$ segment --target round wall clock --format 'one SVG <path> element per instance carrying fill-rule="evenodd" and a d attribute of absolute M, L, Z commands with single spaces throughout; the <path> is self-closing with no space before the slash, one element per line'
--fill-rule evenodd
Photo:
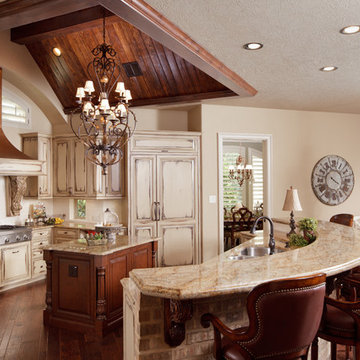
<path fill-rule="evenodd" d="M 311 178 L 312 186 L 314 192 L 317 198 L 323 203 L 327 205 L 338 205 L 345 201 L 350 195 L 354 186 L 354 174 L 352 169 L 348 162 L 342 157 L 335 155 L 327 155 L 318 161 L 314 167 Z"/>

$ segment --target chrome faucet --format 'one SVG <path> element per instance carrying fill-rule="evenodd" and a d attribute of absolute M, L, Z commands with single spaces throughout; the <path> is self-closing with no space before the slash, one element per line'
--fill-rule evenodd
<path fill-rule="evenodd" d="M 257 223 L 262 219 L 268 220 L 270 224 L 269 245 L 270 253 L 270 255 L 274 254 L 275 250 L 274 230 L 274 226 L 273 222 L 270 217 L 264 216 L 259 216 L 255 221 L 250 231 L 251 234 L 255 234 Z"/>

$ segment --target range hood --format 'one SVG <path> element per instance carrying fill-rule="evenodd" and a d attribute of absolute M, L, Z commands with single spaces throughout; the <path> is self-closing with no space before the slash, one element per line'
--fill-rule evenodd
<path fill-rule="evenodd" d="M 36 160 L 32 159 L 20 151 L 15 147 L 11 143 L 7 138 L 3 131 L 2 126 L 2 68 L 0 68 L 0 176 L 31 176 L 44 175 L 43 166 L 44 161 Z"/>

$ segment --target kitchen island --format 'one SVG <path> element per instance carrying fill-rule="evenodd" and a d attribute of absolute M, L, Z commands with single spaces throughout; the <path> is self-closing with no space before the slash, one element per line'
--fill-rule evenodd
<path fill-rule="evenodd" d="M 268 238 L 259 236 L 200 265 L 134 270 L 130 273 L 130 278 L 122 280 L 124 291 L 124 359 L 131 359 L 196 359 L 208 359 L 212 351 L 213 333 L 212 329 L 203 329 L 200 324 L 200 316 L 207 312 L 214 313 L 230 327 L 238 327 L 247 325 L 246 299 L 249 292 L 257 285 L 266 281 L 322 273 L 332 276 L 360 265 L 360 231 L 340 225 L 327 222 L 319 222 L 317 240 L 312 244 L 300 249 L 291 250 L 269 256 L 239 260 L 231 260 L 232 256 L 240 254 L 242 248 L 250 246 L 267 246 Z M 328 359 L 328 345 L 321 341 L 319 359 Z"/>
<path fill-rule="evenodd" d="M 123 291 L 120 280 L 127 277 L 131 269 L 152 267 L 156 265 L 157 239 L 144 240 L 125 236 L 118 236 L 115 242 L 97 246 L 89 246 L 84 243 L 73 241 L 45 246 L 43 250 L 47 268 L 46 287 L 46 308 L 44 312 L 44 324 L 52 326 L 66 328 L 72 330 L 90 333 L 101 336 L 121 324 L 123 311 Z"/>

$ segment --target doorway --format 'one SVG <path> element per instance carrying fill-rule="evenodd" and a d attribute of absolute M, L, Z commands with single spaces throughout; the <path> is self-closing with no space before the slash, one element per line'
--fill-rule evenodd
<path fill-rule="evenodd" d="M 227 228 L 231 222 L 233 212 L 240 208 L 246 208 L 250 210 L 254 217 L 261 215 L 271 216 L 272 210 L 271 172 L 272 146 L 272 138 L 270 134 L 239 134 L 219 133 L 218 138 L 219 172 L 218 170 L 219 198 L 219 205 L 218 209 L 219 219 L 219 253 L 222 253 L 225 249 L 224 223 Z M 247 165 L 251 170 L 251 179 L 245 179 L 241 184 L 241 179 L 230 178 L 230 168 L 235 169 L 235 173 L 238 166 L 239 156 L 242 161 L 240 168 Z"/>

